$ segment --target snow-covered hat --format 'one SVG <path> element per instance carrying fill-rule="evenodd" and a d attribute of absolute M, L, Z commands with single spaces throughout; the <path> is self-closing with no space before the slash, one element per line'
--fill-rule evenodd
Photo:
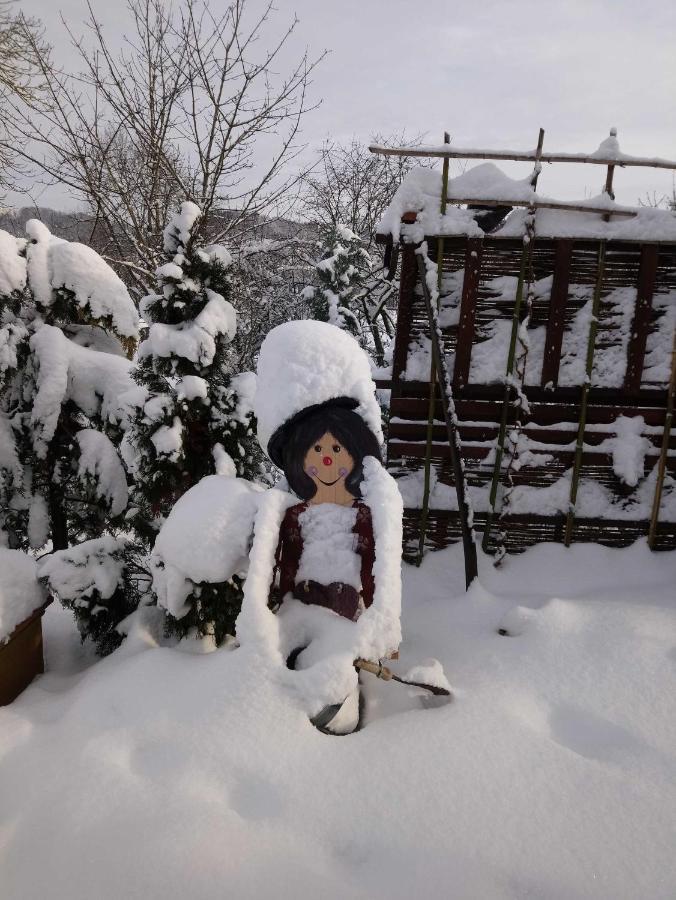
<path fill-rule="evenodd" d="M 382 442 L 381 412 L 375 396 L 375 388 L 367 355 L 351 335 L 331 324 L 309 320 L 285 323 L 272 330 L 262 343 L 257 370 L 257 383 L 254 410 L 258 424 L 258 438 L 262 447 L 277 465 L 281 465 L 281 452 L 289 426 L 321 406 L 336 405 L 355 409 L 378 440 Z"/>

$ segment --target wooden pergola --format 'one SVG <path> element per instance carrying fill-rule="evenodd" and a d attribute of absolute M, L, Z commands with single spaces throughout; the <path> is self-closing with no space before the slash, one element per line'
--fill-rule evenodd
<path fill-rule="evenodd" d="M 440 547 L 464 537 L 468 583 L 476 572 L 473 528 L 483 529 L 483 548 L 501 554 L 543 540 L 594 540 L 620 547 L 645 534 L 654 549 L 676 547 L 676 521 L 660 519 L 662 492 L 676 474 L 676 435 L 672 434 L 676 355 L 676 335 L 671 338 L 670 382 L 653 381 L 645 362 L 650 343 L 663 336 L 667 314 L 676 302 L 676 240 L 606 237 L 546 236 L 538 233 L 538 210 L 584 213 L 604 223 L 638 216 L 639 210 L 614 204 L 613 180 L 616 169 L 636 166 L 676 170 L 676 161 L 611 153 L 580 154 L 543 152 L 544 133 L 541 129 L 535 151 L 459 149 L 446 144 L 436 147 L 370 147 L 374 153 L 442 159 L 443 164 L 438 213 L 446 215 L 450 205 L 474 207 L 522 207 L 526 211 L 522 236 L 425 233 L 423 242 L 409 237 L 418 211 L 408 209 L 402 218 L 400 298 L 392 370 L 388 465 L 400 477 L 423 470 L 423 505 L 405 509 L 406 555 L 419 560 L 425 547 Z M 448 181 L 448 159 L 533 161 L 532 195 L 525 199 L 458 196 Z M 617 478 L 608 440 L 617 436 L 617 417 L 644 418 L 645 470 L 655 475 L 649 514 L 635 500 L 636 494 Z M 606 166 L 605 200 L 595 205 L 557 201 L 537 196 L 537 183 L 542 164 L 561 162 Z M 595 362 L 623 348 L 605 298 L 624 287 L 635 291 L 621 384 L 595 384 Z M 477 379 L 472 359 L 497 322 L 510 331 L 501 379 Z M 591 320 L 586 338 L 576 350 L 585 376 L 573 385 L 561 375 L 570 359 L 561 355 L 584 303 L 591 303 Z M 518 495 L 534 497 L 565 482 L 568 494 L 565 510 L 522 510 L 512 500 Z M 432 363 L 428 381 L 411 380 L 406 373 L 411 345 L 424 339 L 430 342 Z M 584 514 L 585 493 L 593 481 L 613 497 L 614 516 Z M 437 314 L 444 302 L 444 282 L 449 277 L 462 280 L 453 323 L 440 328 Z M 526 376 L 528 349 L 522 346 L 535 328 L 545 338 L 539 377 Z M 431 482 L 456 488 L 458 502 L 435 509 Z M 528 441 L 539 447 L 543 462 L 520 467 L 516 447 Z M 508 275 L 517 285 L 512 297 L 497 297 L 491 284 Z M 623 512 L 624 507 L 644 510 L 636 519 Z M 436 292 L 427 273 L 432 265 L 436 271 Z M 471 510 L 471 496 L 487 500 Z"/>

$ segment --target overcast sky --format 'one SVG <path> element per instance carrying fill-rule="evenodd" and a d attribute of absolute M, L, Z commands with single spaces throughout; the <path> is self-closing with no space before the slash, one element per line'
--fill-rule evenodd
<path fill-rule="evenodd" d="M 426 133 L 428 142 L 439 143 L 447 129 L 456 145 L 533 149 L 540 125 L 546 130 L 545 150 L 592 151 L 615 125 L 623 152 L 676 159 L 676 2 L 672 0 L 548 0 L 278 0 L 275 20 L 281 28 L 296 13 L 301 21 L 294 38 L 293 53 L 308 47 L 312 55 L 328 49 L 330 53 L 314 74 L 312 92 L 322 105 L 306 119 L 304 139 L 315 146 L 326 137 L 368 139 L 372 133 Z M 66 64 L 73 58 L 59 16 L 60 11 L 81 32 L 86 13 L 85 0 L 22 0 L 22 11 L 42 19 L 58 60 Z M 567 198 L 588 196 L 602 188 L 605 172 L 602 167 L 559 165 L 545 168 L 540 181 L 541 192 Z M 671 172 L 632 169 L 616 173 L 615 186 L 619 202 L 633 203 L 648 190 L 671 194 Z M 93 8 L 113 43 L 121 39 L 128 20 L 124 0 L 92 0 Z M 71 207 L 62 193 L 50 191 L 40 201 Z M 512 165 L 509 174 L 527 174 L 528 169 Z M 225 0 L 213 0 L 216 9 L 225 7 Z"/>

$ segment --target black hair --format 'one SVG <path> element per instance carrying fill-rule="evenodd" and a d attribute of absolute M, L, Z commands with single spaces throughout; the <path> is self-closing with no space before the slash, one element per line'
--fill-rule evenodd
<path fill-rule="evenodd" d="M 286 432 L 281 454 L 282 467 L 290 488 L 303 500 L 310 500 L 316 492 L 317 486 L 304 470 L 304 460 L 309 449 L 324 433 L 329 432 L 344 446 L 354 461 L 354 468 L 345 480 L 346 489 L 358 499 L 361 495 L 360 487 L 363 477 L 363 459 L 371 455 L 381 462 L 380 447 L 377 439 L 361 417 L 354 411 L 343 406 L 322 405 L 315 411 L 293 423 Z"/>

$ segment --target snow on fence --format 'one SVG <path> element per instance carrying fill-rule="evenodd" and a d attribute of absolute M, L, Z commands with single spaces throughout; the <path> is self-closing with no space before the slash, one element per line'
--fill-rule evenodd
<path fill-rule="evenodd" d="M 581 155 L 580 162 L 600 162 L 608 166 L 607 189 L 601 197 L 572 206 L 539 199 L 531 179 L 515 182 L 488 163 L 449 181 L 446 204 L 440 205 L 441 173 L 433 170 L 415 170 L 396 195 L 380 226 L 382 242 L 399 241 L 401 268 L 398 324 L 393 358 L 391 412 L 388 440 L 388 464 L 404 494 L 406 554 L 414 558 L 422 529 L 426 547 L 442 547 L 460 538 L 460 522 L 440 392 L 429 429 L 431 334 L 416 263 L 416 249 L 426 240 L 429 257 L 440 270 L 439 322 L 452 385 L 475 528 L 484 533 L 486 549 L 517 551 L 541 540 L 591 540 L 620 547 L 649 534 L 652 548 L 676 548 L 676 434 L 670 430 L 674 389 L 674 335 L 676 328 L 676 215 L 668 211 L 616 207 L 612 195 L 612 165 L 655 164 L 676 168 L 666 160 L 641 160 L 621 154 L 614 134 L 593 154 Z M 486 233 L 477 225 L 477 211 L 463 206 L 507 207 L 499 223 Z M 450 151 L 447 145 L 431 155 L 510 159 L 508 151 Z M 432 466 L 427 511 L 424 491 L 426 457 Z M 508 376 L 506 362 L 516 347 L 516 363 Z M 524 295 L 523 310 L 514 316 L 518 295 Z"/>

